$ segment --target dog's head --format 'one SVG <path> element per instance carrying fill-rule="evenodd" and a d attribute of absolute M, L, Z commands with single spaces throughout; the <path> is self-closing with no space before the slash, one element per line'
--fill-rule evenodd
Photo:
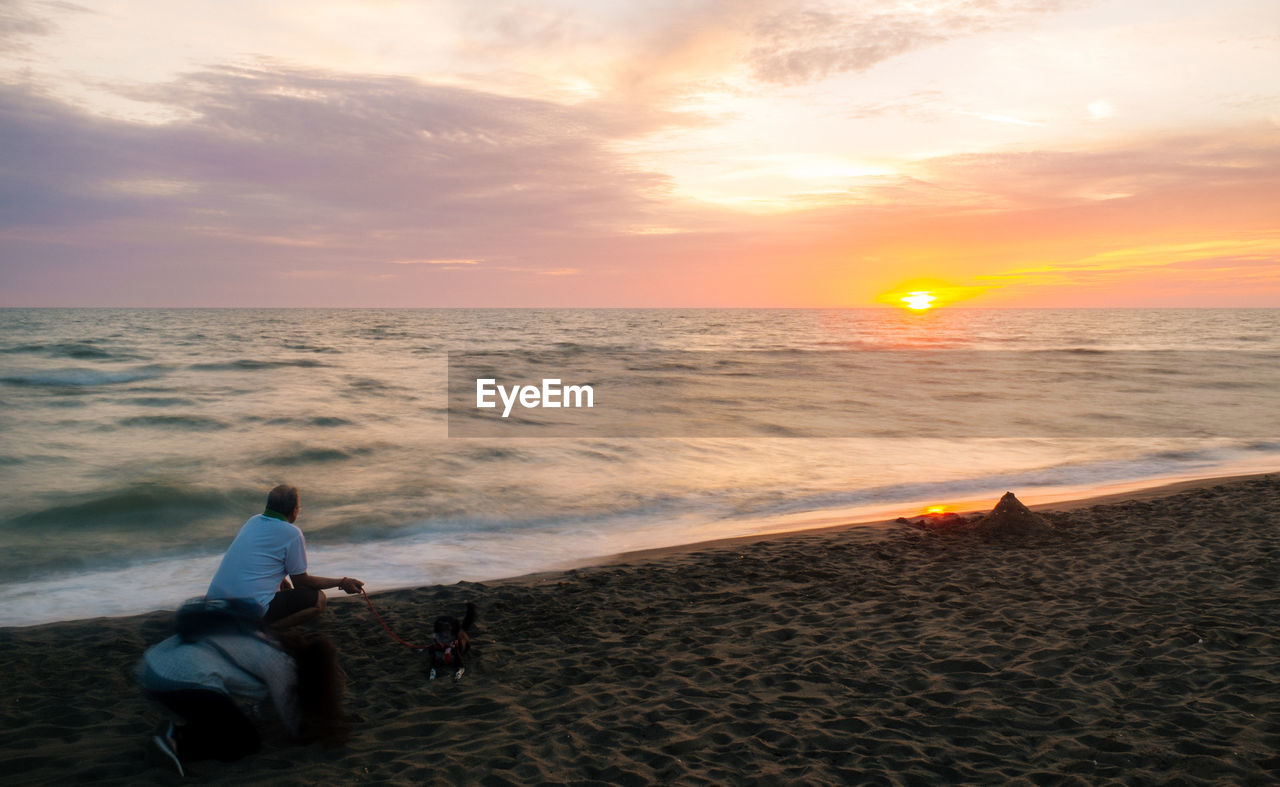
<path fill-rule="evenodd" d="M 433 633 L 436 641 L 441 643 L 446 644 L 457 638 L 459 625 L 457 619 L 450 616 L 443 616 L 436 619 L 433 625 Z"/>

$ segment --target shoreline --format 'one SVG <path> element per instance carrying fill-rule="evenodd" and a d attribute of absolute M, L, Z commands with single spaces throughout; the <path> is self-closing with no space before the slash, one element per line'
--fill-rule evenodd
<path fill-rule="evenodd" d="M 570 570 L 580 570 L 639 561 L 659 560 L 689 552 L 750 543 L 762 540 L 814 535 L 866 528 L 869 533 L 878 530 L 896 530 L 902 527 L 897 518 L 863 520 L 820 525 L 799 529 L 714 539 L 686 544 L 623 552 L 592 560 Z M 1210 476 L 1176 480 L 1158 479 L 1151 485 L 1134 486 L 1123 491 L 1092 493 L 1083 497 L 1036 503 L 1027 503 L 1027 507 L 1036 512 L 1064 512 L 1128 501 L 1146 501 L 1194 490 L 1269 478 L 1280 473 L 1278 469 L 1267 472 Z M 550 571 L 489 581 L 484 583 L 517 582 L 533 578 L 554 577 L 566 571 Z M 999 496 L 983 508 L 963 507 L 953 511 L 961 516 L 987 512 Z M 899 515 L 909 519 L 922 515 L 918 513 Z"/>
<path fill-rule="evenodd" d="M 918 510 L 913 513 L 900 513 L 890 518 L 849 519 L 840 515 L 824 516 L 805 520 L 808 524 L 797 529 L 765 530 L 744 535 L 712 538 L 693 542 L 599 555 L 568 562 L 561 567 L 502 577 L 461 581 L 451 584 L 481 584 L 488 585 L 534 583 L 553 580 L 566 574 L 632 562 L 662 560 L 693 552 L 720 547 L 729 548 L 762 540 L 802 536 L 855 529 L 865 532 L 870 540 L 877 531 L 891 531 L 901 527 L 896 519 L 922 516 Z M 1280 473 L 1278 469 L 1266 472 L 1127 482 L 1099 486 L 1082 497 L 1056 498 L 1048 502 L 1031 502 L 1026 505 L 1034 511 L 1067 511 L 1126 500 L 1144 500 L 1199 488 L 1263 478 Z M 97 621 L 122 620 L 167 614 L 173 610 L 160 608 L 117 615 L 101 615 L 28 624 L 0 626 L 0 632 L 48 626 L 73 625 Z M 435 585 L 426 584 L 389 587 L 369 592 L 371 598 Z M 973 500 L 964 500 L 962 506 L 950 510 L 961 515 L 969 515 L 989 510 Z M 329 603 L 359 601 L 358 597 L 330 594 Z M 1114 487 L 1123 487 L 1122 491 L 1105 491 Z M 994 497 L 986 506 L 995 505 Z M 182 600 L 175 600 L 174 609 Z"/>
<path fill-rule="evenodd" d="M 349 741 L 340 749 L 292 742 L 269 715 L 260 722 L 265 750 L 238 762 L 187 762 L 188 774 L 208 783 L 539 783 L 997 783 L 1086 784 L 1104 782 L 1260 783 L 1280 777 L 1280 728 L 1274 715 L 1280 685 L 1280 473 L 1192 481 L 1037 507 L 1054 525 L 1046 538 L 991 539 L 905 527 L 854 524 L 632 553 L 584 568 L 501 580 L 379 592 L 373 601 L 389 625 L 409 641 L 421 641 L 434 618 L 474 601 L 480 611 L 465 679 L 429 681 L 419 654 L 392 641 L 357 598 L 339 598 L 306 632 L 334 642 L 347 677 Z M 168 636 L 170 612 L 0 629 L 0 668 L 6 676 L 0 746 L 11 783 L 173 784 L 177 772 L 150 757 L 150 737 L 164 717 L 139 694 L 132 671 L 144 648 Z"/>

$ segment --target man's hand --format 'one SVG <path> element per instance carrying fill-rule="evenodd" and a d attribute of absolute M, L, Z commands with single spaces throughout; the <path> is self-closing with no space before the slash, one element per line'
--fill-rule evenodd
<path fill-rule="evenodd" d="M 338 582 L 337 587 L 349 594 L 355 594 L 360 593 L 364 583 L 357 579 L 345 577 Z"/>

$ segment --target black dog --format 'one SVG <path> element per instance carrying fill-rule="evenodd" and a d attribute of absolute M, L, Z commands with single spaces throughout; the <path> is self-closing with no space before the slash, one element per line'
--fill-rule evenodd
<path fill-rule="evenodd" d="M 433 642 L 426 650 L 431 659 L 429 678 L 433 681 L 437 676 L 437 668 L 454 670 L 454 681 L 460 680 L 465 672 L 463 655 L 470 650 L 469 630 L 476 620 L 476 610 L 474 604 L 467 603 L 464 618 L 460 621 L 454 616 L 443 616 L 436 619 L 433 628 Z"/>

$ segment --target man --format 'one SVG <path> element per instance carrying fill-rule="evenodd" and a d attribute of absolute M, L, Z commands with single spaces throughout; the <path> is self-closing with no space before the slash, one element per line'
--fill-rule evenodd
<path fill-rule="evenodd" d="M 305 541 L 301 530 L 293 524 L 300 513 L 300 497 L 296 487 L 282 484 L 270 491 L 264 513 L 250 518 L 243 526 L 224 556 L 206 594 L 209 599 L 250 599 L 259 606 L 264 621 L 279 629 L 295 626 L 316 617 L 325 609 L 327 601 L 323 590 L 337 587 L 349 594 L 360 593 L 364 583 L 352 578 L 333 579 L 308 574 Z"/>

